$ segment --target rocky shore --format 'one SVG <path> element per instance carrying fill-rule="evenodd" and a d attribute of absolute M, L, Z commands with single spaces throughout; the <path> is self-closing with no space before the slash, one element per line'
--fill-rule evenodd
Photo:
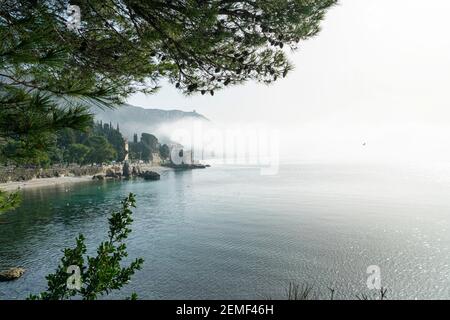
<path fill-rule="evenodd" d="M 0 282 L 3 282 L 15 280 L 19 278 L 25 273 L 25 269 L 20 267 L 14 267 L 7 270 L 0 272 Z"/>
<path fill-rule="evenodd" d="M 151 166 L 143 164 L 137 164 L 135 165 L 127 163 L 124 163 L 123 166 L 113 166 L 110 168 L 106 169 L 104 173 L 98 174 L 93 176 L 93 180 L 116 179 L 127 179 L 131 178 L 138 177 L 142 178 L 146 180 L 160 180 L 160 173 L 156 171 L 161 171 L 164 167 L 159 167 Z"/>

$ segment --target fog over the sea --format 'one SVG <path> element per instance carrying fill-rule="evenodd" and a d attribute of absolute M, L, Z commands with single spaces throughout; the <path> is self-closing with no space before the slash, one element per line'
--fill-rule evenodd
<path fill-rule="evenodd" d="M 299 50 L 290 56 L 295 68 L 287 77 L 270 86 L 252 83 L 234 87 L 216 93 L 214 97 L 197 95 L 192 97 L 185 97 L 171 86 L 164 83 L 158 94 L 149 96 L 139 94 L 129 98 L 128 103 L 140 106 L 167 109 L 195 110 L 221 126 L 239 123 L 261 123 L 280 130 L 282 157 L 299 156 L 304 159 L 327 159 L 403 161 L 409 159 L 424 161 L 450 161 L 450 38 L 448 34 L 450 27 L 450 1 L 444 0 L 341 0 L 339 5 L 330 10 L 322 24 L 322 32 L 316 37 L 302 44 Z"/>

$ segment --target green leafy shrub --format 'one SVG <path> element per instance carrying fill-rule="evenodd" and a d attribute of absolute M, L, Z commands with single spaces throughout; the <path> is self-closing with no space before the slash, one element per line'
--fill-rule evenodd
<path fill-rule="evenodd" d="M 107 295 L 114 290 L 118 290 L 128 283 L 136 271 L 141 269 L 143 262 L 142 258 L 135 259 L 130 265 L 122 268 L 121 261 L 128 255 L 125 241 L 131 231 L 130 226 L 132 222 L 132 212 L 131 208 L 135 208 L 135 196 L 131 193 L 121 202 L 122 206 L 119 211 L 113 213 L 109 220 L 109 226 L 108 239 L 100 244 L 97 249 L 97 255 L 93 257 L 85 257 L 86 253 L 85 237 L 81 233 L 76 240 L 76 244 L 74 248 L 68 248 L 63 250 L 64 254 L 58 267 L 55 273 L 49 274 L 46 278 L 48 282 L 46 291 L 36 295 L 31 295 L 28 299 L 37 300 L 62 300 L 69 299 L 73 297 L 80 298 L 84 300 L 94 300 L 101 296 Z M 80 272 L 79 277 L 79 288 L 73 288 L 68 280 L 71 275 L 66 271 L 73 269 L 74 266 L 78 267 Z M 136 299 L 136 294 L 133 294 L 129 299 Z"/>
<path fill-rule="evenodd" d="M 11 193 L 3 191 L 0 190 L 0 214 L 7 211 L 11 210 L 19 206 L 21 201 L 21 198 L 19 193 L 17 192 Z"/>

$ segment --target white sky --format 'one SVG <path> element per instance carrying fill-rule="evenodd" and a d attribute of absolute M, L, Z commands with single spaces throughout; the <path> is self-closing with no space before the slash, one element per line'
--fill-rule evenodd
<path fill-rule="evenodd" d="M 255 122 L 269 124 L 280 129 L 295 140 L 311 147 L 310 152 L 325 155 L 338 150 L 360 150 L 361 142 L 365 140 L 372 149 L 370 156 L 389 157 L 394 158 L 403 154 L 427 156 L 433 155 L 437 160 L 450 160 L 450 80 L 450 0 L 341 0 L 339 5 L 329 11 L 322 25 L 322 32 L 316 37 L 304 43 L 299 50 L 290 56 L 295 68 L 287 77 L 270 86 L 250 83 L 217 92 L 214 97 L 197 95 L 193 97 L 185 97 L 169 85 L 165 85 L 158 94 L 149 96 L 137 95 L 130 98 L 128 103 L 149 108 L 196 110 L 216 123 L 226 124 Z"/>

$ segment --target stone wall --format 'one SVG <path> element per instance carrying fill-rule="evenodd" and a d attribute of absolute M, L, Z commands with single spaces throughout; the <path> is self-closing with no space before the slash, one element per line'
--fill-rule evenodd
<path fill-rule="evenodd" d="M 37 178 L 49 178 L 53 177 L 74 176 L 80 176 L 93 175 L 105 172 L 106 168 L 103 166 L 82 166 L 72 165 L 70 166 L 54 166 L 50 168 L 46 169 L 38 168 L 25 168 L 10 166 L 4 166 L 0 167 L 0 183 L 4 183 L 14 181 L 25 181 Z"/>

